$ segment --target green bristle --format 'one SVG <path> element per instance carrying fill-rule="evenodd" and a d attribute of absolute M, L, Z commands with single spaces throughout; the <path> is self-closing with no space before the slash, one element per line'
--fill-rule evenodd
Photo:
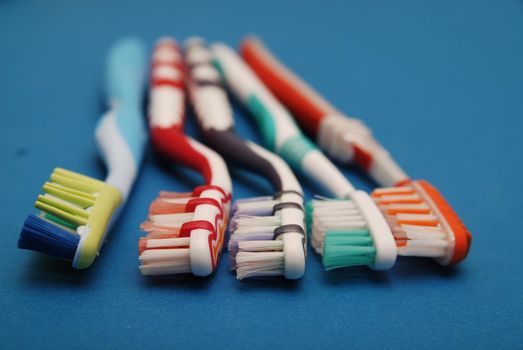
<path fill-rule="evenodd" d="M 60 225 L 67 227 L 71 229 L 76 230 L 77 226 L 73 224 L 59 218 L 53 215 L 46 213 L 45 212 L 44 218 L 54 222 Z"/>
<path fill-rule="evenodd" d="M 305 204 L 305 221 L 307 233 L 313 232 L 312 231 L 313 211 L 313 203 L 314 202 L 310 201 Z"/>
<path fill-rule="evenodd" d="M 323 264 L 326 270 L 329 270 L 343 267 L 367 265 L 373 265 L 376 251 L 369 231 L 365 229 L 353 229 L 355 230 L 333 231 L 327 231 L 325 237 L 323 251 Z"/>

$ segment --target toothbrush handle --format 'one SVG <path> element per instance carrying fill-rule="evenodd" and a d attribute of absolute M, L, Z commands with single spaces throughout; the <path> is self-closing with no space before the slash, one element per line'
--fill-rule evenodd
<path fill-rule="evenodd" d="M 232 113 L 226 93 L 222 86 L 219 73 L 212 64 L 211 55 L 204 42 L 192 40 L 187 43 L 185 53 L 185 59 L 189 67 L 188 82 L 189 95 L 201 130 L 207 143 L 230 163 L 261 174 L 269 180 L 277 191 L 294 191 L 302 193 L 301 187 L 292 172 L 285 163 L 275 155 L 266 153 L 260 148 L 238 137 L 234 132 L 234 125 Z"/>
<path fill-rule="evenodd" d="M 156 150 L 178 163 L 184 164 L 202 173 L 206 183 L 210 183 L 212 178 L 212 170 L 208 159 L 205 154 L 196 150 L 191 143 L 190 138 L 185 135 L 183 130 L 185 113 L 184 70 L 181 54 L 175 41 L 171 39 L 162 39 L 157 44 L 153 52 L 151 70 L 148 117 L 149 115 L 151 140 Z"/>
<path fill-rule="evenodd" d="M 318 144 L 331 156 L 342 162 L 354 161 L 367 171 L 372 178 L 381 185 L 388 186 L 408 181 L 408 177 L 405 173 L 382 146 L 374 139 L 369 129 L 357 119 L 347 117 L 340 112 L 319 94 L 280 62 L 260 41 L 250 36 L 244 40 L 241 46 L 242 56 L 259 77 L 268 87 L 290 110 L 309 135 L 315 138 Z"/>
<path fill-rule="evenodd" d="M 318 182 L 332 194 L 337 197 L 345 197 L 354 191 L 353 187 L 334 164 L 311 142 L 304 136 L 287 111 L 275 99 L 240 58 L 230 49 L 224 45 L 217 44 L 212 47 L 218 67 L 231 89 L 246 106 L 260 126 L 266 146 L 277 153 L 289 163 L 293 169 L 301 171 Z"/>
<path fill-rule="evenodd" d="M 195 227 L 190 230 L 190 238 L 189 249 L 191 270 L 194 275 L 205 276 L 210 274 L 216 266 L 222 248 L 232 186 L 226 166 L 222 158 L 216 153 L 200 143 L 184 134 L 183 127 L 185 111 L 185 95 L 184 88 L 185 68 L 182 62 L 182 56 L 175 41 L 171 39 L 163 39 L 156 45 L 152 60 L 149 116 L 151 140 L 157 151 L 178 163 L 186 165 L 200 172 L 203 176 L 206 184 L 212 185 L 198 194 L 199 198 L 214 199 L 224 206 L 219 208 L 209 204 L 201 204 L 195 207 L 191 224 L 206 223 L 206 227 Z"/>
<path fill-rule="evenodd" d="M 129 192 L 137 173 L 138 166 L 143 156 L 147 135 L 142 115 L 141 106 L 146 73 L 146 59 L 145 48 L 142 42 L 136 39 L 129 38 L 121 40 L 114 45 L 109 54 L 107 65 L 107 90 L 110 109 L 99 122 L 95 135 L 101 153 L 108 167 L 108 176 L 106 181 L 119 189 L 125 199 Z"/>

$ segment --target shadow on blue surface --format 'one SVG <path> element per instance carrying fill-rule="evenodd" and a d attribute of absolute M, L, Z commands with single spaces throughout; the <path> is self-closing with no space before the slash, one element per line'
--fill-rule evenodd
<path fill-rule="evenodd" d="M 422 258 L 399 257 L 394 267 L 394 274 L 397 278 L 399 283 L 403 280 L 418 279 L 418 278 L 423 280 L 436 278 L 444 280 L 454 279 L 459 277 L 463 279 L 465 272 L 461 266 L 450 267 L 441 265 L 432 259 Z"/>
<path fill-rule="evenodd" d="M 81 288 L 85 287 L 96 279 L 97 269 L 100 264 L 94 263 L 88 270 L 76 270 L 72 268 L 70 261 L 62 260 L 42 254 L 36 253 L 28 253 L 31 255 L 30 262 L 24 268 L 20 275 L 21 285 L 28 288 L 41 288 L 55 287 L 59 289 L 64 285 Z"/>
<path fill-rule="evenodd" d="M 142 282 L 142 286 L 147 289 L 150 288 L 155 288 L 173 290 L 173 288 L 180 289 L 187 289 L 191 290 L 200 289 L 206 289 L 213 282 L 214 274 L 205 277 L 201 277 L 197 278 L 190 274 L 186 274 L 182 275 L 177 275 L 157 277 L 147 276 L 144 277 L 140 276 Z"/>

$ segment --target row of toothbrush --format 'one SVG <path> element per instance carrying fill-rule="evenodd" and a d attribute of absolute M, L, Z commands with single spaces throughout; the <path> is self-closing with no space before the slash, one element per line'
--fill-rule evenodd
<path fill-rule="evenodd" d="M 366 266 L 378 270 L 390 269 L 395 263 L 398 255 L 432 258 L 443 265 L 456 265 L 467 257 L 472 236 L 440 193 L 425 180 L 411 180 L 361 121 L 344 115 L 286 67 L 257 38 L 249 37 L 242 42 L 238 53 L 226 45 L 218 43 L 209 47 L 201 38 L 190 38 L 181 49 L 174 39 L 164 38 L 157 42 L 148 65 L 145 45 L 137 39 L 125 39 L 116 43 L 110 51 L 107 62 L 107 84 L 108 110 L 100 120 L 95 133 L 96 140 L 108 170 L 107 179 L 103 181 L 60 168 L 54 170 L 34 205 L 41 212 L 27 216 L 17 246 L 72 261 L 73 268 L 86 269 L 93 263 L 107 235 L 129 196 L 133 184 L 137 176 L 148 138 L 158 154 L 177 164 L 187 166 L 201 173 L 205 183 L 185 193 L 164 191 L 150 204 L 147 218 L 140 228 L 145 234 L 138 243 L 141 274 L 156 276 L 191 273 L 197 276 L 207 276 L 217 268 L 228 227 L 230 233 L 228 244 L 230 264 L 238 279 L 268 276 L 282 276 L 287 279 L 298 279 L 304 276 L 308 235 L 315 252 L 321 255 L 326 270 L 352 266 Z M 241 168 L 264 177 L 272 184 L 273 192 L 264 197 L 240 199 L 233 202 L 232 183 L 227 166 Z M 234 121 L 228 93 L 237 99 L 257 123 L 264 147 L 240 137 L 234 130 Z M 330 159 L 343 163 L 356 163 L 380 186 L 370 194 L 355 188 Z M 326 192 L 305 204 L 302 189 L 293 171 L 317 182 Z M 184 117 L 190 104 L 202 134 L 203 144 L 184 133 Z M 148 133 L 142 108 L 143 92 L 148 81 Z"/>

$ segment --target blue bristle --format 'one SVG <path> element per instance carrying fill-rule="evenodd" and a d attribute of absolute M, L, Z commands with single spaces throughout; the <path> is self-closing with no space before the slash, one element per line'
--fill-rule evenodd
<path fill-rule="evenodd" d="M 30 214 L 25 221 L 18 242 L 18 248 L 36 251 L 68 260 L 73 260 L 80 239 L 79 235 L 70 232 L 41 218 L 35 214 Z"/>

